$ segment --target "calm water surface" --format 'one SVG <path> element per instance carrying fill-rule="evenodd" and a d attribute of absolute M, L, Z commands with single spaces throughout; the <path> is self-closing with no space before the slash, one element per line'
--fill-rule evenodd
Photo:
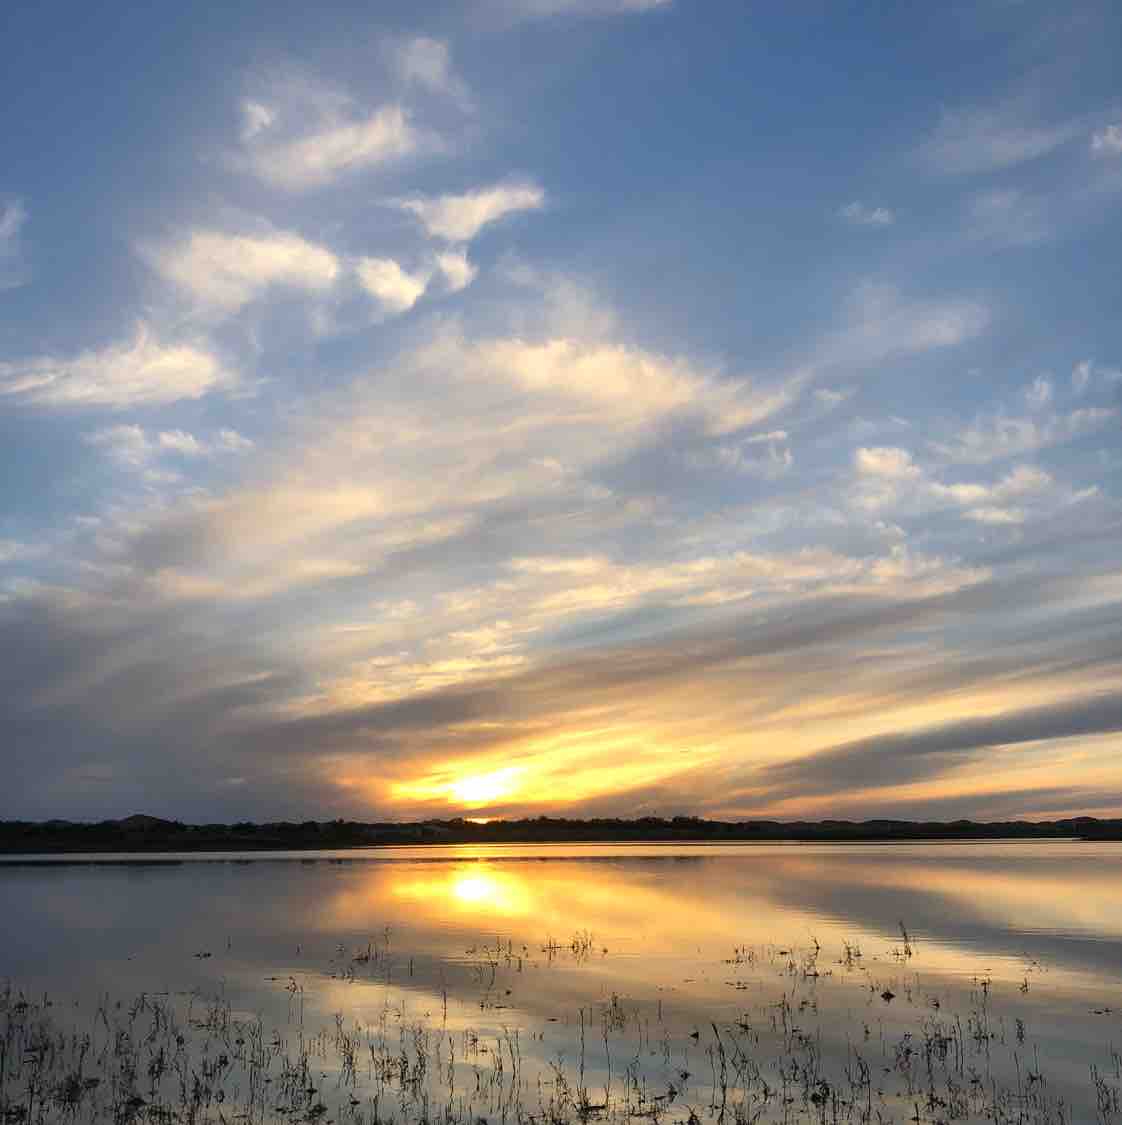
<path fill-rule="evenodd" d="M 158 857 L 29 857 L 0 863 L 0 976 L 29 997 L 50 996 L 56 1019 L 82 1020 L 100 1004 L 157 996 L 192 1013 L 219 1002 L 234 1020 L 259 1020 L 288 1044 L 323 1029 L 354 1028 L 371 1060 L 395 1035 L 420 1055 L 419 1034 L 430 1035 L 452 1069 L 425 1073 L 423 1107 L 398 1104 L 399 1119 L 436 1117 L 432 1106 L 458 1096 L 464 1120 L 496 1115 L 556 1117 L 558 1088 L 584 1090 L 583 1116 L 778 1120 L 838 1114 L 839 1090 L 867 1098 L 872 1118 L 1109 1121 L 1122 1072 L 1122 843 L 1016 842 L 923 845 L 577 846 L 406 848 L 320 853 Z M 338 1058 L 324 1046 L 320 1084 L 346 1103 L 322 1095 L 323 1114 L 343 1116 L 386 1092 L 386 1076 L 372 1064 L 340 1078 Z M 464 1108 L 462 1068 L 489 1075 L 491 1104 Z M 494 1055 L 511 1057 L 497 1080 Z"/>

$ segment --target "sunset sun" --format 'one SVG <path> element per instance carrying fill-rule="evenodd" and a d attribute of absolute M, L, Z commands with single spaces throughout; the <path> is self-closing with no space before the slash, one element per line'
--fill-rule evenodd
<path fill-rule="evenodd" d="M 464 776 L 452 783 L 450 791 L 453 799 L 466 806 L 475 807 L 484 806 L 509 797 L 516 791 L 518 774 L 522 772 L 513 766 L 488 773 Z"/>
<path fill-rule="evenodd" d="M 393 800 L 411 802 L 440 802 L 464 809 L 478 809 L 518 795 L 521 789 L 521 776 L 524 772 L 523 767 L 505 767 L 477 773 L 460 773 L 453 768 L 409 782 L 396 783 L 391 790 Z"/>

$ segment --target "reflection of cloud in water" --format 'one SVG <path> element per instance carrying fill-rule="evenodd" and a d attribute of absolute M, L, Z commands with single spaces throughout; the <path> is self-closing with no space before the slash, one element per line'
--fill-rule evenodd
<path fill-rule="evenodd" d="M 722 855 L 663 858 L 612 856 L 577 860 L 502 859 L 369 865 L 328 898 L 320 917 L 324 927 L 362 926 L 364 918 L 401 915 L 404 903 L 411 907 L 402 921 L 413 930 L 470 937 L 501 922 L 505 938 L 536 947 L 550 937 L 566 940 L 577 930 L 591 931 L 616 954 L 642 953 L 644 958 L 670 956 L 687 947 L 720 956 L 736 945 L 805 940 L 811 931 L 884 949 L 897 941 L 900 920 L 924 941 L 928 969 L 972 974 L 982 961 L 993 972 L 1014 978 L 1022 969 L 1026 949 L 1048 962 L 1053 972 L 1099 972 L 1114 959 L 1113 943 L 1122 939 L 1122 903 L 1113 892 L 1122 863 L 1122 849 L 1112 845 L 969 845 L 753 848 L 735 860 Z"/>
<path fill-rule="evenodd" d="M 265 974 L 339 972 L 331 957 L 338 944 L 354 951 L 388 928 L 393 957 L 417 958 L 417 977 L 404 987 L 427 988 L 425 974 L 449 965 L 449 985 L 459 987 L 466 949 L 497 938 L 540 961 L 544 944 L 588 931 L 609 954 L 584 967 L 599 989 L 617 987 L 638 994 L 673 986 L 683 1007 L 729 1000 L 721 969 L 686 986 L 700 959 L 716 967 L 738 946 L 805 946 L 814 934 L 833 954 L 845 939 L 885 962 L 903 920 L 920 945 L 924 973 L 965 978 L 984 970 L 999 980 L 1020 983 L 1028 955 L 1046 964 L 1051 988 L 1077 990 L 1116 979 L 1122 904 L 1115 892 L 1122 865 L 1122 846 L 1110 844 L 1011 844 L 690 848 L 688 854 L 648 847 L 544 849 L 488 849 L 480 860 L 472 849 L 407 851 L 400 860 L 365 861 L 358 852 L 336 861 L 187 864 L 165 868 L 138 865 L 34 868 L 0 866 L 0 910 L 24 923 L 8 943 L 2 971 L 66 984 L 68 976 L 95 972 L 104 982 L 134 980 L 143 988 L 190 986 L 218 970 L 252 990 Z M 514 990 L 520 1009 L 540 1013 L 571 1004 L 572 979 L 544 974 Z M 213 949 L 215 959 L 195 962 L 193 953 Z"/>
<path fill-rule="evenodd" d="M 85 948 L 89 958 L 113 957 L 118 949 L 167 955 L 181 946 L 210 947 L 231 937 L 271 957 L 321 936 L 360 943 L 389 925 L 400 943 L 437 956 L 458 956 L 485 934 L 537 949 L 549 939 L 567 942 L 576 931 L 591 931 L 628 976 L 641 976 L 643 964 L 698 949 L 719 959 L 735 945 L 806 941 L 810 932 L 885 949 L 896 942 L 901 919 L 924 942 L 926 967 L 970 974 L 983 962 L 996 973 L 1016 976 L 1026 951 L 1048 963 L 1053 973 L 1099 973 L 1115 968 L 1122 935 L 1122 899 L 1115 893 L 1122 868 L 1122 845 L 1049 843 L 723 848 L 694 847 L 688 855 L 645 847 L 575 848 L 581 858 L 564 858 L 570 849 L 488 850 L 481 861 L 470 848 L 408 852 L 402 860 L 367 862 L 356 852 L 340 862 L 187 863 L 174 868 L 132 863 L 101 867 L 0 867 L 0 908 L 27 921 L 8 943 L 8 960 L 34 965 L 52 944 Z"/>
<path fill-rule="evenodd" d="M 0 972 L 53 993 L 110 991 L 118 995 L 196 988 L 221 992 L 242 1011 L 262 1011 L 268 1022 L 292 1020 L 291 975 L 308 1018 L 330 1023 L 336 1010 L 359 1021 L 418 1018 L 496 1036 L 512 1025 L 548 1035 L 525 1043 L 544 1066 L 560 1051 L 573 1059 L 581 1008 L 592 1014 L 617 993 L 627 1008 L 682 1035 L 715 1020 L 730 1024 L 786 994 L 791 1004 L 813 1000 L 824 1051 L 843 1056 L 853 1029 L 896 1035 L 930 1016 L 929 995 L 965 1010 L 975 973 L 990 976 L 1004 1016 L 1038 1027 L 1053 1058 L 1084 1057 L 1118 1030 L 1117 1017 L 1088 1016 L 1116 986 L 1122 907 L 1114 893 L 1122 863 L 1122 844 L 1008 844 L 794 847 L 603 848 L 502 850 L 438 849 L 369 861 L 357 853 L 326 860 L 194 863 L 168 866 L 0 867 L 0 913 L 23 920 L 5 946 Z M 819 940 L 821 980 L 787 968 Z M 902 919 L 915 939 L 917 956 L 904 962 L 892 958 Z M 571 953 L 568 942 L 580 932 L 594 935 L 591 957 Z M 839 964 L 844 940 L 864 951 L 858 968 Z M 731 965 L 734 949 L 748 947 L 755 960 Z M 898 996 L 890 1005 L 880 998 L 885 986 Z"/>

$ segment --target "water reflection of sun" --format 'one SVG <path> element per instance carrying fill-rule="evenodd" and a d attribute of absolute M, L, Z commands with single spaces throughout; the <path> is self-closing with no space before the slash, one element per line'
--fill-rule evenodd
<path fill-rule="evenodd" d="M 532 895 L 526 882 L 518 876 L 488 869 L 477 864 L 458 869 L 443 878 L 400 881 L 393 886 L 395 896 L 436 905 L 442 903 L 462 911 L 498 914 L 506 916 L 521 916 L 532 912 Z"/>

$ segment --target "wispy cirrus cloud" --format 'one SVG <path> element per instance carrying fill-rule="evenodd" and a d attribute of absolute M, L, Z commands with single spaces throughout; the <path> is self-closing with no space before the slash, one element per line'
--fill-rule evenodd
<path fill-rule="evenodd" d="M 839 208 L 838 215 L 849 224 L 860 227 L 881 228 L 891 226 L 896 222 L 896 213 L 887 207 L 875 205 L 867 205 L 857 199 Z"/>
<path fill-rule="evenodd" d="M 1109 389 L 1122 385 L 1122 369 L 1097 363 L 1092 360 L 1081 360 L 1073 366 L 1071 377 L 1071 386 L 1075 395 L 1081 396 L 1089 391 Z"/>
<path fill-rule="evenodd" d="M 1055 396 L 1055 389 L 1051 380 L 1045 376 L 1038 376 L 1024 390 L 1025 400 L 1029 407 L 1034 410 L 1042 410 L 1051 404 Z"/>
<path fill-rule="evenodd" d="M 920 150 L 924 160 L 935 170 L 948 175 L 973 175 L 997 172 L 1045 157 L 1086 132 L 1086 124 L 1080 120 L 1042 121 L 1027 98 L 1019 97 L 984 105 L 943 110 L 937 126 Z"/>
<path fill-rule="evenodd" d="M 811 366 L 823 373 L 842 367 L 857 370 L 870 367 L 891 358 L 958 346 L 978 337 L 989 326 L 991 315 L 987 304 L 977 300 L 960 298 L 914 298 L 902 293 L 894 286 L 863 282 L 855 288 L 845 308 L 842 325 L 819 344 L 812 355 Z"/>
<path fill-rule="evenodd" d="M 85 439 L 92 446 L 102 450 L 119 466 L 127 468 L 144 468 L 159 458 L 165 456 L 192 459 L 210 457 L 218 454 L 245 453 L 254 448 L 254 443 L 234 429 L 223 427 L 208 439 L 181 429 L 153 431 L 136 424 L 121 424 L 92 431 Z"/>
<path fill-rule="evenodd" d="M 260 102 L 252 99 L 246 99 L 241 104 L 242 125 L 240 134 L 243 142 L 248 142 L 275 123 L 277 115 L 275 110 Z"/>
<path fill-rule="evenodd" d="M 432 136 L 414 125 L 406 108 L 393 102 L 365 112 L 351 107 L 320 114 L 317 120 L 302 127 L 289 125 L 289 114 L 263 101 L 251 100 L 243 104 L 242 148 L 233 159 L 234 166 L 251 173 L 272 187 L 288 191 L 303 191 L 330 184 L 345 174 L 390 165 L 435 143 Z"/>
<path fill-rule="evenodd" d="M 259 68 L 251 75 L 248 94 L 242 99 L 239 145 L 227 155 L 227 164 L 284 193 L 302 193 L 334 185 L 360 173 L 394 169 L 413 158 L 446 151 L 452 147 L 447 138 L 448 119 L 438 124 L 446 110 L 452 112 L 451 122 L 461 122 L 476 112 L 470 89 L 456 71 L 447 39 L 428 35 L 386 35 L 375 44 L 382 61 L 375 79 L 361 94 L 291 60 L 274 60 L 270 66 Z"/>
<path fill-rule="evenodd" d="M 719 467 L 740 474 L 767 480 L 775 480 L 789 473 L 795 465 L 787 431 L 776 430 L 744 437 L 738 441 L 720 442 L 701 452 L 689 455 L 686 459 L 691 466 L 704 468 Z"/>
<path fill-rule="evenodd" d="M 342 800 L 393 802 L 408 813 L 449 807 L 438 787 L 426 798 L 417 778 L 484 770 L 517 754 L 527 784 L 512 807 L 554 807 L 549 779 L 561 771 L 580 773 L 579 793 L 565 788 L 565 808 L 588 798 L 620 799 L 630 783 L 605 765 L 603 739 L 642 774 L 664 779 L 696 765 L 721 771 L 722 782 L 678 789 L 691 808 L 749 815 L 785 805 L 788 815 L 823 795 L 875 802 L 890 787 L 946 776 L 985 746 L 1098 735 L 1116 730 L 1117 710 L 1095 693 L 1063 694 L 1062 663 L 1079 649 L 1083 668 L 1110 677 L 1122 655 L 1114 644 L 1056 643 L 1054 612 L 1035 633 L 998 642 L 984 660 L 936 645 L 891 643 L 900 628 L 919 634 L 979 615 L 998 622 L 1008 597 L 1028 598 L 1052 611 L 1065 594 L 1042 586 L 1004 590 L 978 579 L 908 597 L 905 572 L 931 560 L 869 565 L 836 556 L 738 560 L 706 580 L 706 566 L 626 573 L 604 558 L 514 559 L 513 574 L 539 606 L 535 624 L 606 599 L 680 595 L 742 568 L 751 583 L 773 583 L 789 598 L 806 583 L 869 576 L 867 598 L 819 596 L 779 617 L 749 612 L 630 644 L 588 647 L 544 661 L 509 663 L 504 629 L 452 628 L 441 647 L 444 663 L 408 667 L 400 684 L 392 678 L 404 660 L 365 661 L 294 709 L 283 705 L 302 685 L 280 662 L 266 673 L 237 646 L 227 646 L 218 661 L 199 644 L 199 633 L 155 661 L 151 644 L 175 619 L 139 606 L 114 624 L 101 612 L 40 596 L 0 610 L 8 629 L 40 666 L 64 652 L 77 656 L 48 695 L 30 689 L 22 666 L 0 673 L 0 686 L 28 714 L 60 702 L 83 719 L 94 741 L 106 734 L 137 750 L 170 705 L 182 718 L 167 753 L 199 756 L 199 733 L 216 760 L 254 774 L 266 789 L 302 778 L 302 799 L 337 807 Z M 946 700 L 986 700 L 1006 712 L 998 718 L 932 724 L 929 709 Z M 837 750 L 819 750 L 840 720 L 866 735 Z M 375 609 L 379 622 L 409 627 L 430 617 L 416 604 L 409 613 Z M 206 801 L 211 771 L 194 771 L 198 786 L 181 798 Z M 139 682 L 149 685 L 141 706 L 119 706 Z M 390 796 L 397 779 L 412 781 L 413 799 Z M 357 775 L 380 780 L 350 792 L 344 780 Z M 892 746 L 915 749 L 894 760 Z M 733 702 L 726 692 L 730 681 L 740 685 Z M 567 587 L 581 599 L 575 607 L 564 594 Z M 818 765 L 814 783 L 798 785 Z M 384 673 L 386 695 L 373 690 Z M 730 743 L 729 722 L 741 733 Z"/>
<path fill-rule="evenodd" d="M 1010 247 L 1034 245 L 1048 240 L 1054 235 L 1056 226 L 1051 217 L 1049 201 L 1041 196 L 1018 189 L 1004 188 L 980 193 L 972 197 L 967 204 L 966 232 L 972 240 Z"/>
<path fill-rule="evenodd" d="M 23 256 L 22 231 L 28 217 L 27 211 L 21 200 L 0 201 L 0 291 L 22 285 L 27 277 L 26 266 Z"/>
<path fill-rule="evenodd" d="M 1060 488 L 1049 473 L 1033 465 L 1019 465 L 997 480 L 988 482 L 969 480 L 948 483 L 917 463 L 909 451 L 899 447 L 859 447 L 854 454 L 855 485 L 851 496 L 852 502 L 865 511 L 882 513 L 886 511 L 897 513 L 899 517 L 923 518 L 938 510 L 952 509 L 975 523 L 997 526 L 1019 525 L 1026 521 L 1025 506 L 1050 508 L 1077 500 L 1081 494 Z"/>
<path fill-rule="evenodd" d="M 1122 156 L 1122 124 L 1110 124 L 1094 133 L 1091 140 L 1091 151 L 1095 156 L 1104 158 Z"/>
<path fill-rule="evenodd" d="M 395 42 L 389 50 L 393 64 L 403 82 L 453 99 L 465 107 L 470 106 L 470 95 L 466 85 L 456 72 L 452 62 L 451 53 L 447 41 L 429 36 L 415 36 Z"/>
<path fill-rule="evenodd" d="M 1019 415 L 1001 411 L 980 415 L 970 424 L 949 438 L 931 442 L 931 449 L 951 463 L 979 465 L 1016 456 L 1021 456 L 1066 443 L 1100 430 L 1118 416 L 1118 411 L 1111 407 L 1090 406 L 1064 411 L 1056 410 Z"/>
<path fill-rule="evenodd" d="M 672 6 L 673 0 L 481 0 L 481 6 L 488 7 L 512 19 L 539 19 L 565 15 L 584 16 L 605 16 L 644 12 Z"/>
<path fill-rule="evenodd" d="M 1118 730 L 1041 711 L 1095 699 L 1121 682 L 1117 394 L 1111 361 L 1109 319 L 1094 298 L 1121 184 L 1111 115 L 1095 100 L 1112 75 L 1087 52 L 1078 87 L 1058 67 L 1026 77 L 997 50 L 974 80 L 1029 95 L 941 106 L 930 85 L 901 93 L 891 68 L 819 67 L 771 100 L 752 98 L 752 74 L 785 80 L 766 47 L 795 30 L 780 9 L 719 26 L 660 0 L 480 0 L 410 16 L 370 10 L 336 35 L 292 9 L 280 58 L 233 21 L 210 56 L 255 58 L 237 93 L 166 74 L 176 96 L 136 103 L 150 138 L 167 121 L 159 162 L 100 118 L 89 125 L 106 173 L 38 197 L 41 155 L 16 136 L 15 167 L 36 223 L 0 221 L 17 244 L 31 233 L 53 297 L 26 316 L 41 287 L 14 293 L 2 340 L 0 474 L 10 493 L 0 532 L 0 756 L 12 815 L 123 815 L 138 806 L 180 817 L 456 815 L 457 781 L 513 768 L 512 792 L 488 812 L 623 810 L 826 816 L 1014 802 L 1118 801 Z M 862 26 L 858 54 L 948 52 L 961 45 L 961 22 L 932 17 L 918 47 L 875 19 Z M 850 145 L 871 178 L 844 186 L 821 135 L 843 135 L 854 96 L 875 107 Z M 722 160 L 717 117 L 735 103 L 751 131 L 758 161 Z M 130 306 L 153 327 L 133 341 L 87 335 Z M 93 214 L 141 224 L 123 239 L 84 223 Z M 42 345 L 61 306 L 74 348 Z M 1094 238 L 1065 242 L 1063 261 L 1040 248 L 1096 223 Z M 590 85 L 587 20 L 602 19 Z M 1009 247 L 1017 259 L 1016 283 L 990 257 Z M 564 159 L 608 151 L 590 175 Z M 986 742 L 1036 728 L 1038 741 Z M 815 760 L 837 785 L 814 787 Z M 897 754 L 916 770 L 877 767 Z"/>
<path fill-rule="evenodd" d="M 627 503 L 590 479 L 598 466 L 630 455 L 647 441 L 665 440 L 678 428 L 729 435 L 782 409 L 789 399 L 785 388 L 757 388 L 749 381 L 620 344 L 571 338 L 468 340 L 454 333 L 397 358 L 386 370 L 375 371 L 306 423 L 303 442 L 273 468 L 269 483 L 186 500 L 175 519 L 157 509 L 155 526 L 137 541 L 136 565 L 166 594 L 220 597 L 223 590 L 283 592 L 289 584 L 328 583 L 378 571 L 395 558 L 427 551 L 430 541 L 454 559 L 456 542 L 508 508 L 522 519 L 549 521 L 553 510 L 588 507 L 591 521 L 630 519 Z M 185 430 L 150 430 L 130 423 L 96 432 L 90 440 L 124 467 L 149 468 L 162 458 L 181 462 L 232 445 Z"/>
<path fill-rule="evenodd" d="M 596 416 L 629 429 L 655 423 L 677 414 L 697 417 L 709 433 L 733 433 L 770 417 L 790 402 L 791 390 L 785 386 L 757 390 L 749 381 L 697 370 L 686 362 L 619 345 L 592 343 L 566 338 L 531 342 L 515 338 L 479 342 L 460 353 L 470 376 L 505 382 L 525 394 L 528 402 L 553 403 L 562 415 L 596 424 Z"/>
<path fill-rule="evenodd" d="M 785 795 L 803 798 L 846 791 L 869 791 L 945 776 L 985 750 L 999 746 L 1015 746 L 1029 742 L 1050 741 L 1122 731 L 1122 697 L 1114 691 L 1026 709 L 1011 714 L 952 722 L 917 730 L 883 735 L 827 749 L 794 761 L 770 766 L 763 771 L 761 781 L 770 801 Z"/>
<path fill-rule="evenodd" d="M 130 342 L 84 351 L 70 357 L 36 356 L 12 363 L 0 363 L 0 399 L 49 407 L 119 409 L 156 406 L 196 398 L 236 384 L 236 375 L 202 343 L 162 343 L 150 327 L 142 322 Z"/>

